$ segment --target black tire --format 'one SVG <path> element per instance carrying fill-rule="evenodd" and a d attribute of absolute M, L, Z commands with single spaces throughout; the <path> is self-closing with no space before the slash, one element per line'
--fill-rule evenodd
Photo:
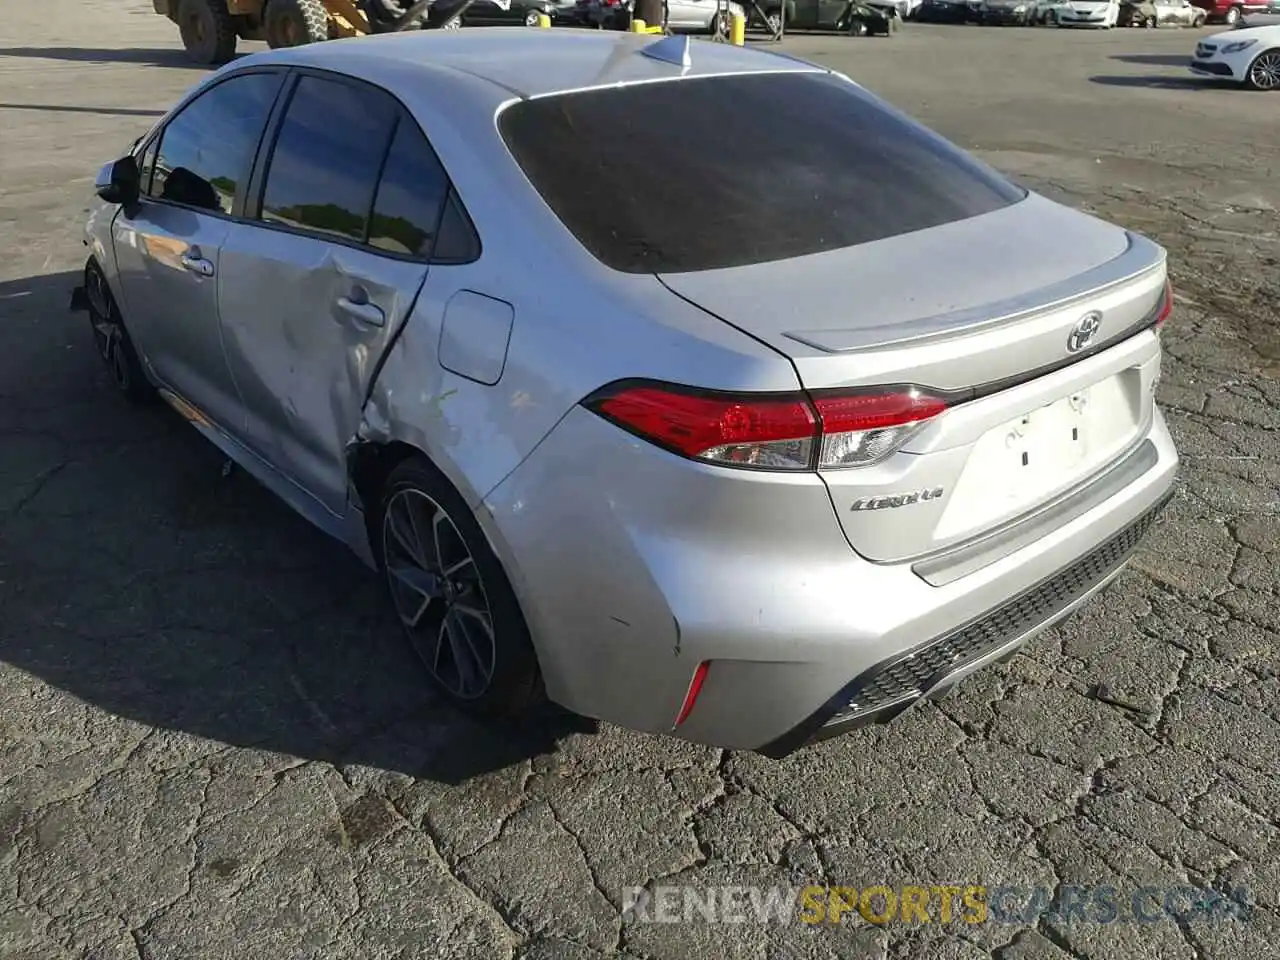
<path fill-rule="evenodd" d="M 1240 20 L 1242 13 L 1241 8 L 1237 6 L 1232 6 L 1227 12 L 1224 18 L 1225 22 L 1228 26 L 1233 26 Z"/>
<path fill-rule="evenodd" d="M 544 698 L 538 661 L 527 626 L 511 584 L 470 509 L 444 476 L 423 457 L 411 457 L 393 468 L 384 486 L 374 529 L 377 556 L 391 600 L 406 639 L 435 686 L 452 704 L 471 713 L 495 717 L 514 715 Z M 441 596 L 428 602 L 392 571 L 418 565 L 397 528 L 403 529 L 404 509 L 443 510 L 437 547 L 418 550 L 418 556 L 440 556 L 442 542 L 465 548 L 470 563 L 451 574 Z M 489 637 L 484 636 L 484 618 L 457 614 L 452 624 L 463 633 L 469 667 L 464 672 L 455 653 L 462 646 L 444 623 L 454 610 L 472 613 L 482 607 L 488 614 Z M 463 673 L 471 671 L 491 651 L 489 679 L 466 692 Z M 410 624 L 406 611 L 417 603 L 418 624 Z M 459 626 L 462 622 L 474 626 L 471 631 Z M 446 578 L 436 576 L 435 583 L 443 584 Z"/>
<path fill-rule="evenodd" d="M 869 32 L 868 26 L 864 20 L 859 17 L 852 17 L 846 27 L 846 33 L 850 36 L 861 37 L 866 36 Z"/>
<path fill-rule="evenodd" d="M 106 368 L 116 390 L 130 402 L 141 405 L 151 402 L 156 396 L 155 388 L 149 381 L 105 276 L 96 262 L 90 259 L 85 268 L 84 275 L 88 315 L 96 352 Z"/>
<path fill-rule="evenodd" d="M 1143 22 L 1143 26 L 1147 29 L 1155 29 L 1158 25 L 1156 18 L 1153 16 L 1147 16 Z"/>
<path fill-rule="evenodd" d="M 268 46 L 272 49 L 286 48 L 329 40 L 328 14 L 321 0 L 268 0 L 263 21 L 264 30 Z"/>
<path fill-rule="evenodd" d="M 1260 52 L 1250 64 L 1246 72 L 1245 86 L 1254 90 L 1275 92 L 1280 89 L 1280 48 L 1272 48 Z"/>
<path fill-rule="evenodd" d="M 230 61 L 235 55 L 237 43 L 237 32 L 234 20 L 228 10 L 225 0 L 179 0 L 176 17 L 182 42 L 189 57 L 197 63 L 211 66 L 220 65 Z"/>
<path fill-rule="evenodd" d="M 524 25 L 528 27 L 539 27 L 539 17 L 542 11 L 532 10 L 527 12 L 524 18 Z"/>

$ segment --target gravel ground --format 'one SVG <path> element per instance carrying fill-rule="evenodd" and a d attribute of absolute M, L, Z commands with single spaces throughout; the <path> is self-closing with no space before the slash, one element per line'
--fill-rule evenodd
<path fill-rule="evenodd" d="M 776 763 L 602 727 L 540 719 L 513 730 L 481 729 L 433 703 L 400 646 L 371 576 L 240 474 L 224 480 L 214 451 L 171 414 L 133 412 L 114 399 L 94 359 L 84 320 L 63 309 L 82 254 L 77 234 L 96 167 L 118 154 L 201 72 L 183 65 L 173 27 L 142 1 L 11 3 L 0 48 L 0 814 L 0 958 L 266 958 L 848 958 L 1169 960 L 1275 956 L 1280 932 L 1280 599 L 1280 333 L 1277 329 L 1280 99 L 1188 81 L 1182 66 L 1197 32 L 1010 30 L 912 25 L 892 39 L 789 38 L 785 50 L 832 63 L 1029 185 L 1152 235 L 1170 249 L 1178 296 L 1160 397 L 1185 459 L 1176 499 L 1117 586 L 1077 617 L 939 703 Z M 798 885 L 1003 885 L 1049 892 L 1099 884 L 1118 890 L 1121 918 L 1110 924 L 1041 913 L 945 923 L 733 924 L 623 922 L 624 891 L 631 886 Z M 1247 915 L 1124 922 L 1131 892 L 1143 887 L 1249 890 Z"/>

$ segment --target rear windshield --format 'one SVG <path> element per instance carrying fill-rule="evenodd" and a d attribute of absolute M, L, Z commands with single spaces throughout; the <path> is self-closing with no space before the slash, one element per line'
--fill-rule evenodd
<path fill-rule="evenodd" d="M 739 75 L 642 84 L 516 102 L 499 116 L 499 127 L 507 146 L 538 192 L 586 249 L 610 268 L 630 273 L 689 272 L 768 262 L 847 247 L 972 217 L 1011 205 L 1027 195 L 934 134 L 839 77 L 817 72 Z"/>

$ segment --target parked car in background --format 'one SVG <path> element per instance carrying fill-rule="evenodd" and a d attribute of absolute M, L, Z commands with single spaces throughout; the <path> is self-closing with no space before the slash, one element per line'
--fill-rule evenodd
<path fill-rule="evenodd" d="M 965 23 L 970 22 L 972 16 L 968 0 L 924 0 L 916 13 L 916 19 L 922 22 L 947 23 Z"/>
<path fill-rule="evenodd" d="M 1239 19 L 1234 26 L 1238 28 L 1247 28 L 1280 24 L 1280 0 L 1275 0 L 1266 11 L 1246 14 Z"/>
<path fill-rule="evenodd" d="M 786 0 L 784 28 L 803 30 L 828 30 L 858 35 L 887 35 L 900 26 L 900 19 L 896 0 L 882 0 L 874 5 L 868 0 Z M 783 12 L 783 0 L 765 0 L 759 3 L 765 17 L 764 25 L 759 23 L 760 13 L 752 8 L 748 10 L 749 24 L 766 27 L 776 31 Z"/>
<path fill-rule="evenodd" d="M 1072 0 L 1057 11 L 1057 24 L 1063 27 L 1079 27 L 1109 29 L 1115 27 L 1118 21 L 1120 4 L 1118 0 Z"/>
<path fill-rule="evenodd" d="M 463 26 L 520 26 L 537 27 L 541 13 L 551 18 L 553 22 L 566 11 L 564 5 L 547 0 L 475 0 L 468 7 L 465 0 L 437 0 L 427 11 L 425 22 L 428 26 L 451 29 Z"/>
<path fill-rule="evenodd" d="M 1195 5 L 1206 11 L 1208 23 L 1224 23 L 1233 27 L 1244 15 L 1266 13 L 1272 5 L 1271 0 L 1193 0 Z"/>
<path fill-rule="evenodd" d="M 739 2 L 731 2 L 724 8 L 714 0 L 668 0 L 668 28 L 674 33 L 719 33 L 727 36 L 730 26 L 728 20 L 735 13 L 746 17 L 746 10 Z M 575 17 L 582 25 L 609 30 L 626 30 L 630 22 L 632 5 L 631 0 L 577 0 Z"/>
<path fill-rule="evenodd" d="M 1038 0 L 1035 4 L 1034 21 L 1039 24 L 1054 25 L 1058 24 L 1058 17 L 1060 10 L 1069 4 L 1071 0 Z"/>
<path fill-rule="evenodd" d="M 1186 0 L 1122 0 L 1119 16 L 1118 26 L 1152 28 L 1170 26 L 1199 28 L 1205 24 L 1208 13 Z"/>
<path fill-rule="evenodd" d="M 1033 0 L 984 0 L 979 10 L 979 23 L 988 26 L 1026 26 L 1035 22 L 1035 6 Z"/>
<path fill-rule="evenodd" d="M 1242 29 L 1236 29 L 1206 37 L 1197 43 L 1189 68 L 1194 73 L 1201 76 L 1231 80 L 1253 89 L 1273 91 L 1280 90 L 1280 25 L 1266 25 Z"/>

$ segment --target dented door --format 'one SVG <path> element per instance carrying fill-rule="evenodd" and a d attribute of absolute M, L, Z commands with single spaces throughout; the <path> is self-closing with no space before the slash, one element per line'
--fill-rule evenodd
<path fill-rule="evenodd" d="M 426 275 L 426 265 L 383 257 L 364 250 L 246 225 L 236 227 L 223 252 L 221 311 L 229 361 L 246 406 L 250 444 L 337 515 L 344 511 L 346 499 L 345 445 L 358 428 L 362 406 L 380 357 L 405 319 Z"/>

